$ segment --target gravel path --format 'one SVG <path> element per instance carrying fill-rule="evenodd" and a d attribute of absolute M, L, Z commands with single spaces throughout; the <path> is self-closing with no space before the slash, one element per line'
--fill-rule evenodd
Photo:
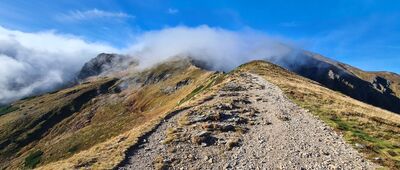
<path fill-rule="evenodd" d="M 278 87 L 253 74 L 243 74 L 233 75 L 232 81 L 228 82 L 216 93 L 206 97 L 200 105 L 177 114 L 164 122 L 128 155 L 127 161 L 117 169 L 253 169 L 375 169 L 377 166 L 362 158 L 358 152 L 345 143 L 343 139 L 322 122 L 312 115 L 289 100 Z"/>

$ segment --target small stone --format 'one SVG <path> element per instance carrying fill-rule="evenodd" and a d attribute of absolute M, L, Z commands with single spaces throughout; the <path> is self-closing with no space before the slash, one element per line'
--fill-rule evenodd
<path fill-rule="evenodd" d="M 355 148 L 361 149 L 365 148 L 365 145 L 359 143 L 355 143 Z"/>
<path fill-rule="evenodd" d="M 228 162 L 226 165 L 225 163 L 224 169 L 228 169 L 232 168 L 230 164 Z"/>
<path fill-rule="evenodd" d="M 198 144 L 202 146 L 207 146 L 213 144 L 215 142 L 216 138 L 212 136 L 210 132 L 204 131 L 201 132 L 195 135 L 191 138 L 192 143 L 194 143 Z"/>
<path fill-rule="evenodd" d="M 206 161 L 210 158 L 207 156 L 205 156 L 204 159 Z"/>
<path fill-rule="evenodd" d="M 383 159 L 379 157 L 375 157 L 374 160 L 377 161 L 381 161 Z"/>
<path fill-rule="evenodd" d="M 331 164 L 328 165 L 329 169 L 336 170 L 337 168 L 335 165 Z"/>

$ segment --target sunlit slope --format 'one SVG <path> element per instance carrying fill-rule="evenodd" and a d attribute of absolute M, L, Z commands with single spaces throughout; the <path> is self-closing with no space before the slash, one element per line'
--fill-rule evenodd
<path fill-rule="evenodd" d="M 1 129 L 1 166 L 9 169 L 38 167 L 56 161 L 66 159 L 95 145 L 101 143 L 139 127 L 150 126 L 159 117 L 176 108 L 196 88 L 221 74 L 203 70 L 192 65 L 189 60 L 176 60 L 159 65 L 147 70 L 125 73 L 109 77 L 93 77 L 88 81 L 71 88 L 25 100 L 18 101 L 10 106 L 10 108 L 18 108 L 0 117 Z M 108 158 L 111 164 L 113 159 L 119 160 L 113 155 Z M 102 153 L 92 153 L 93 158 L 97 155 Z M 94 165 L 97 161 L 91 161 Z"/>

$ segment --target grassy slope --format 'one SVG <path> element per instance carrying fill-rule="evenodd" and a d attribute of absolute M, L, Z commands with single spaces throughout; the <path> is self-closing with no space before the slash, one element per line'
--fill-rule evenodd
<path fill-rule="evenodd" d="M 346 96 L 323 87 L 317 83 L 289 72 L 275 65 L 269 64 L 265 62 L 252 62 L 242 66 L 235 71 L 247 71 L 261 75 L 269 81 L 277 85 L 294 101 L 301 106 L 309 110 L 335 129 L 344 135 L 345 139 L 354 146 L 357 144 L 361 144 L 358 150 L 363 153 L 370 159 L 380 164 L 393 169 L 399 166 L 399 146 L 400 141 L 398 136 L 400 125 L 394 122 L 400 122 L 400 117 L 395 114 L 363 103 Z M 125 151 L 131 146 L 138 142 L 138 139 L 147 132 L 152 130 L 168 113 L 168 111 L 160 114 L 155 118 L 103 143 L 101 143 L 85 151 L 79 153 L 68 159 L 53 163 L 40 168 L 45 169 L 54 169 L 60 167 L 68 168 L 89 167 L 96 169 L 108 169 L 112 168 L 124 158 Z M 204 78 L 202 82 L 185 93 L 186 97 L 182 98 L 181 102 L 189 101 L 177 108 L 189 105 L 196 105 L 196 100 L 189 100 L 193 97 L 196 98 L 198 94 L 202 95 L 204 90 L 222 81 L 224 76 L 221 75 Z M 378 156 L 381 160 L 375 160 Z M 211 90 L 206 93 L 212 93 Z"/>
<path fill-rule="evenodd" d="M 237 71 L 245 71 L 254 73 L 263 76 L 265 79 L 281 88 L 289 98 L 299 105 L 309 110 L 344 136 L 345 140 L 352 144 L 358 150 L 371 160 L 379 164 L 392 169 L 400 169 L 400 116 L 388 111 L 371 106 L 363 103 L 337 92 L 327 89 L 312 81 L 298 76 L 279 67 L 262 61 L 255 61 L 241 66 Z"/>
<path fill-rule="evenodd" d="M 178 62 L 163 64 L 151 69 L 140 72 L 133 73 L 127 77 L 134 78 L 134 81 L 129 82 L 134 84 L 136 80 L 145 81 L 149 77 L 155 77 L 167 73 L 168 78 L 151 82 L 142 86 L 139 84 L 134 87 L 126 89 L 119 93 L 108 93 L 97 96 L 84 105 L 81 109 L 70 116 L 64 119 L 46 132 L 41 139 L 21 149 L 19 153 L 14 155 L 11 161 L 1 163 L 9 169 L 13 169 L 25 167 L 40 167 L 54 169 L 58 169 L 62 167 L 69 169 L 86 166 L 98 169 L 108 169 L 119 163 L 124 157 L 124 152 L 137 141 L 137 138 L 147 131 L 152 129 L 161 119 L 191 97 L 193 97 L 192 92 L 200 86 L 202 90 L 214 80 L 222 75 L 220 74 L 202 70 L 187 63 Z M 80 93 L 80 85 L 71 89 L 67 89 L 54 94 L 50 94 L 30 99 L 30 103 L 42 103 L 51 107 L 50 100 L 58 98 L 58 103 L 66 103 L 68 99 L 62 96 L 69 91 Z M 187 85 L 170 94 L 167 94 L 161 90 L 167 87 L 174 86 L 179 82 L 190 78 L 190 83 Z M 16 112 L 12 112 L 0 117 L 0 122 L 8 122 Z M 38 113 L 43 113 L 41 109 L 44 105 L 40 105 L 30 109 Z M 93 79 L 91 83 L 82 84 L 81 86 L 91 86 L 97 83 L 98 79 Z M 0 130 L 6 129 L 16 123 L 6 123 Z M 18 104 L 27 105 L 28 101 L 22 101 Z M 16 121 L 22 118 L 13 116 Z M 41 102 L 43 98 L 50 99 Z"/>
<path fill-rule="evenodd" d="M 218 81 L 223 75 L 219 73 L 212 74 L 208 72 L 201 71 L 201 74 L 193 74 L 193 72 L 188 74 L 193 78 L 194 82 L 178 91 L 172 96 L 163 99 L 159 97 L 155 97 L 154 95 L 147 93 L 141 96 L 142 101 L 151 100 L 156 103 L 159 101 L 168 103 L 160 107 L 156 106 L 152 109 L 146 111 L 142 114 L 150 116 L 146 120 L 141 122 L 127 131 L 102 143 L 100 143 L 89 149 L 74 155 L 68 159 L 56 162 L 41 167 L 38 169 L 56 169 L 62 167 L 67 169 L 71 169 L 83 167 L 94 169 L 112 169 L 125 158 L 125 152 L 132 146 L 136 144 L 141 136 L 152 130 L 169 114 L 177 110 L 183 109 L 189 105 L 191 105 L 192 99 L 196 97 L 196 94 L 206 90 L 218 82 Z M 177 80 L 169 79 L 167 81 L 150 88 L 155 91 L 158 91 L 167 84 Z M 198 72 L 201 70 L 192 67 L 193 71 Z M 185 74 L 181 74 L 181 76 L 185 76 Z"/>
<path fill-rule="evenodd" d="M 47 94 L 19 101 L 9 106 L 12 108 L 18 108 L 10 112 L 5 114 L 0 117 L 0 140 L 2 145 L 0 153 L 0 168 L 10 162 L 9 158 L 14 158 L 30 150 L 31 144 L 36 142 L 40 135 L 44 133 L 44 131 L 54 125 L 54 121 L 66 114 L 60 114 L 62 109 L 64 113 L 65 113 L 74 109 L 69 107 L 80 107 L 73 102 L 77 99 L 84 100 L 80 96 L 97 94 L 97 90 L 105 84 L 112 83 L 113 79 L 100 79 L 96 82 L 79 85 L 75 87 L 51 94 Z"/>
<path fill-rule="evenodd" d="M 31 146 L 25 147 L 11 163 L 10 169 L 21 168 L 28 157 L 30 159 L 28 163 L 34 163 L 39 159 L 37 166 L 42 169 L 71 169 L 83 167 L 89 167 L 93 169 L 111 169 L 123 159 L 127 149 L 136 143 L 142 135 L 151 130 L 166 116 L 171 112 L 189 105 L 195 105 L 191 99 L 221 81 L 224 76 L 220 74 L 213 74 L 191 66 L 184 70 L 176 70 L 180 74 L 175 74 L 166 80 L 137 89 L 127 89 L 118 94 L 107 94 L 97 97 L 86 105 L 78 112 L 59 123 L 45 135 L 43 139 Z M 279 67 L 263 62 L 253 62 L 239 67 L 240 71 L 249 71 L 261 75 L 269 81 L 279 86 L 293 100 L 298 104 L 309 110 L 340 132 L 344 134 L 346 140 L 353 144 L 358 143 L 366 146 L 358 149 L 371 159 L 379 157 L 383 160 L 374 160 L 383 165 L 394 168 L 399 165 L 400 141 L 399 132 L 400 125 L 394 122 L 400 122 L 400 118 L 392 113 L 357 101 L 341 94 L 325 88 L 312 81 L 295 75 Z M 44 107 L 39 103 L 43 103 L 48 107 L 54 107 L 59 103 L 64 103 L 68 99 L 54 94 L 64 94 L 68 91 L 73 91 L 80 86 L 53 94 L 46 95 L 16 103 L 12 107 L 21 107 L 28 108 L 32 111 L 40 113 Z M 193 80 L 190 84 L 170 95 L 163 94 L 160 90 L 189 77 Z M 10 120 L 20 119 L 21 115 L 12 112 L 0 117 L 0 130 L 6 129 Z M 164 72 L 171 69 L 168 65 L 162 65 L 151 72 Z M 90 83 L 81 86 L 91 86 L 94 84 Z"/>

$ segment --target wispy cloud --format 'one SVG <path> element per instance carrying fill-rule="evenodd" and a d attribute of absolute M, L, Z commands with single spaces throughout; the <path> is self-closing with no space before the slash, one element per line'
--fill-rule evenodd
<path fill-rule="evenodd" d="M 58 19 L 63 20 L 68 20 L 72 21 L 81 20 L 86 20 L 104 18 L 117 18 L 121 19 L 134 18 L 135 16 L 122 12 L 115 12 L 102 10 L 95 8 L 93 9 L 88 10 L 84 11 L 78 10 L 71 11 L 65 14 L 60 15 L 58 18 Z"/>
<path fill-rule="evenodd" d="M 179 10 L 175 8 L 168 8 L 167 13 L 170 14 L 175 14 L 179 13 Z"/>

